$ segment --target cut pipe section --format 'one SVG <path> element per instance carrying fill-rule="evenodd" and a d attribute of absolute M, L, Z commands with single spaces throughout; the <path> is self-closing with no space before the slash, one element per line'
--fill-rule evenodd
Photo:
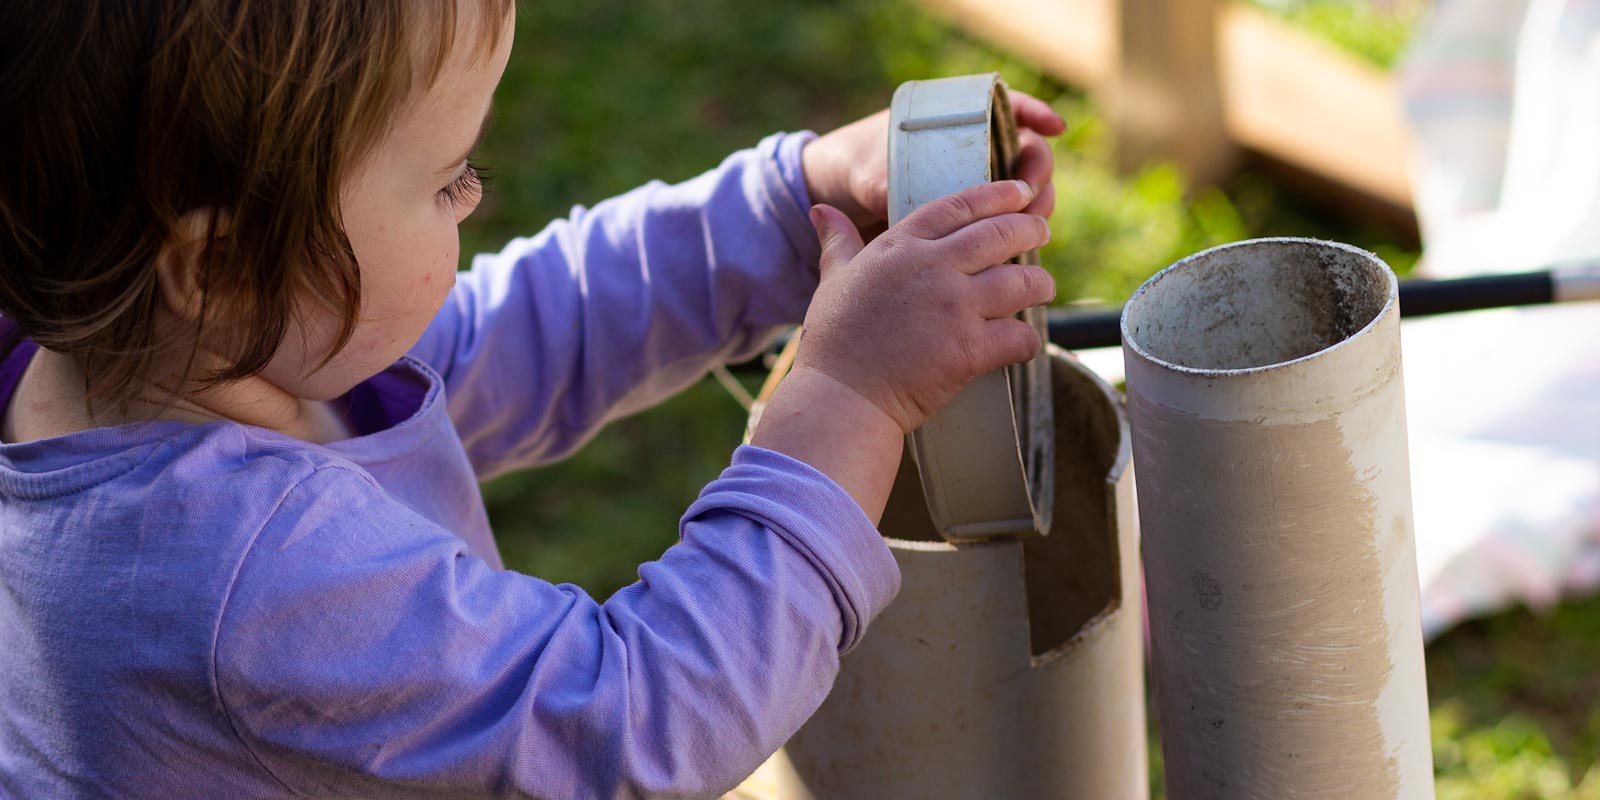
<path fill-rule="evenodd" d="M 1049 364 L 1042 350 L 1026 362 L 977 376 L 942 409 L 909 436 L 909 445 L 918 465 L 929 511 L 943 538 L 950 541 L 978 541 L 1050 532 L 1052 435 Z M 1019 144 L 1005 84 L 995 72 L 975 75 L 907 82 L 898 87 L 891 104 L 888 149 L 888 222 L 893 225 L 926 203 L 970 187 L 1010 177 Z M 1020 316 L 1045 338 L 1044 307 L 1027 308 Z M 1038 263 L 1036 250 L 1022 256 L 1023 263 Z"/>
<path fill-rule="evenodd" d="M 902 573 L 901 590 L 855 649 L 844 655 L 830 696 L 785 747 L 729 797 L 744 800 L 831 800 L 1049 798 L 1140 800 L 1148 795 L 1142 631 L 1130 443 L 1122 405 L 1115 391 L 1063 351 L 1050 350 L 1055 420 L 1054 521 L 1050 536 L 968 543 L 947 543 L 929 513 L 914 463 L 904 461 L 880 527 Z"/>
<path fill-rule="evenodd" d="M 1122 326 L 1151 628 L 1153 677 L 1160 716 L 1168 795 L 1174 799 L 1339 799 L 1432 798 L 1432 768 L 1408 468 L 1396 278 L 1376 256 L 1346 245 L 1303 239 L 1266 239 L 1217 247 L 1179 261 L 1144 284 L 1126 306 Z"/>

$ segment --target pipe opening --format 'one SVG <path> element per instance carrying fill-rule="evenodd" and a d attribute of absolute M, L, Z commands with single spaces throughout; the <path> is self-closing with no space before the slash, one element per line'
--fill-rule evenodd
<path fill-rule="evenodd" d="M 1382 314 L 1397 287 L 1392 272 L 1379 259 L 1363 251 L 1314 240 L 1269 239 L 1222 246 L 1182 260 L 1147 282 L 1128 303 L 1123 322 L 1124 335 L 1130 345 L 1147 356 L 1178 367 L 1201 370 L 1241 370 L 1277 365 L 1329 349 L 1356 335 Z"/>
<path fill-rule="evenodd" d="M 1051 359 L 1055 437 L 1053 516 L 1050 535 L 1024 540 L 1024 573 L 1032 654 L 1037 657 L 1066 649 L 1093 625 L 1121 606 L 1122 595 L 1119 538 L 1108 477 L 1115 466 L 1122 445 L 1121 430 L 1112 400 L 1092 378 L 1068 365 L 1061 357 Z"/>
<path fill-rule="evenodd" d="M 1108 477 L 1115 465 L 1122 445 L 1121 430 L 1112 400 L 1093 379 L 1067 363 L 1063 355 L 1050 360 L 1055 424 L 1054 521 L 1049 535 L 1023 540 L 1023 577 L 1026 596 L 1031 655 L 1039 657 L 1065 650 L 1107 614 L 1122 606 L 1121 564 Z M 916 467 L 907 450 L 878 529 L 888 537 L 913 542 L 944 543 L 930 517 Z M 962 547 L 996 547 L 992 544 L 948 545 L 954 558 Z M 950 586 L 953 593 L 968 587 Z"/>

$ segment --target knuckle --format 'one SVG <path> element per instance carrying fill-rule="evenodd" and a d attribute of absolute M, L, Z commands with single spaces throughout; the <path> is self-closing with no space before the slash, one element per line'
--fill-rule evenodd
<path fill-rule="evenodd" d="M 1018 294 L 1022 302 L 1030 304 L 1043 293 L 1046 278 L 1042 277 L 1034 270 L 1026 266 L 1019 270 L 1019 276 L 1020 290 Z"/>
<path fill-rule="evenodd" d="M 926 269 L 917 273 L 911 284 L 907 287 L 910 294 L 920 298 L 933 298 L 941 303 L 947 300 L 959 297 L 957 290 L 951 284 L 950 276 L 944 270 Z"/>
<path fill-rule="evenodd" d="M 958 379 L 967 379 L 981 372 L 983 343 L 978 331 L 971 326 L 957 326 L 952 339 L 954 347 L 954 373 Z"/>
<path fill-rule="evenodd" d="M 986 237 L 988 248 L 996 252 L 1011 254 L 1022 252 L 1020 239 L 1014 225 L 998 223 L 993 225 L 987 226 Z"/>
<path fill-rule="evenodd" d="M 928 204 L 917 209 L 908 214 L 898 223 L 889 227 L 885 234 L 897 232 L 904 236 L 919 239 L 928 238 L 931 231 L 937 227 L 937 218 L 940 212 L 937 204 Z"/>
<path fill-rule="evenodd" d="M 945 212 L 952 221 L 970 220 L 976 216 L 976 207 L 972 200 L 967 197 L 965 193 L 956 193 L 946 197 L 944 202 L 945 206 Z"/>

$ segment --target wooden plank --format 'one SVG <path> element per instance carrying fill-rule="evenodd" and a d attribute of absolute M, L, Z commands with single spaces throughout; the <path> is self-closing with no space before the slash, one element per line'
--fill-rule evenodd
<path fill-rule="evenodd" d="M 1252 7 L 1234 1 L 1221 12 L 1219 65 L 1221 93 L 1227 130 L 1233 141 L 1272 159 L 1322 177 L 1387 205 L 1410 209 L 1409 138 L 1400 107 L 1398 88 L 1384 73 Z M 1115 0 L 922 0 L 923 4 L 976 35 L 1034 63 L 1057 78 L 1103 96 L 1113 93 L 1119 57 Z M 1167 0 L 1176 7 L 1188 0 Z"/>
<path fill-rule="evenodd" d="M 1410 207 L 1410 136 L 1403 116 L 1398 87 L 1385 73 L 1252 7 L 1234 4 L 1224 12 L 1222 64 L 1228 128 L 1240 144 L 1406 209 Z"/>
<path fill-rule="evenodd" d="M 1212 185 L 1233 172 L 1237 155 L 1228 130 L 1220 87 L 1217 28 L 1223 0 L 1122 0 L 1118 23 L 1118 67 L 1111 85 L 1109 111 L 1116 138 L 1117 159 L 1123 171 L 1132 171 L 1157 158 L 1174 160 L 1193 185 Z"/>
<path fill-rule="evenodd" d="M 1112 34 L 1115 23 L 1116 0 L 922 0 L 923 4 L 966 30 L 1030 61 L 1061 81 L 1090 88 L 1101 87 L 1113 77 L 1115 69 L 1115 38 Z"/>

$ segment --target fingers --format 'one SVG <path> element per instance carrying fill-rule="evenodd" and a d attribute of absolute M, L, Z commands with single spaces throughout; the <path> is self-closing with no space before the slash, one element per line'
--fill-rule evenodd
<path fill-rule="evenodd" d="M 976 274 L 998 264 L 1040 247 L 1049 241 L 1051 233 L 1048 223 L 1040 217 L 1018 212 L 982 219 L 943 238 L 934 244 L 945 256 L 946 263 L 963 273 Z"/>
<path fill-rule="evenodd" d="M 983 219 L 1002 214 L 1020 212 L 1034 200 L 1033 188 L 1023 181 L 997 181 L 978 185 L 927 203 L 906 217 L 899 225 L 907 234 L 923 239 L 939 239 Z"/>
<path fill-rule="evenodd" d="M 981 374 L 1030 359 L 1039 351 L 1043 343 L 1037 331 L 1028 322 L 1012 317 L 984 321 L 978 335 L 979 340 L 973 354 L 975 374 Z"/>
<path fill-rule="evenodd" d="M 1053 300 L 1056 292 L 1055 282 L 1049 272 L 1037 265 L 1014 264 L 1001 264 L 989 268 L 973 276 L 971 291 L 975 310 L 984 318 L 990 320 L 1010 317 L 1029 307 L 1045 304 Z"/>
<path fill-rule="evenodd" d="M 1024 213 L 1035 215 L 1045 218 L 1052 216 L 1056 207 L 1057 193 L 1053 182 L 1047 184 L 1043 190 L 1028 207 Z"/>
<path fill-rule="evenodd" d="M 824 280 L 832 270 L 850 262 L 864 247 L 859 231 L 844 213 L 829 205 L 819 204 L 811 209 L 810 218 L 817 232 L 821 249 L 820 270 Z"/>
<path fill-rule="evenodd" d="M 1031 129 L 1047 136 L 1054 136 L 1065 132 L 1067 126 L 1063 118 L 1044 102 L 1020 91 L 1009 90 L 1009 100 L 1017 123 L 1020 127 Z"/>
<path fill-rule="evenodd" d="M 1053 152 L 1045 138 L 1033 130 L 1023 130 L 1019 137 L 1020 146 L 1015 160 L 1015 177 L 1028 183 L 1036 196 L 1025 211 L 1029 213 L 1047 217 L 1053 212 L 1055 196 L 1052 181 L 1054 170 Z"/>

